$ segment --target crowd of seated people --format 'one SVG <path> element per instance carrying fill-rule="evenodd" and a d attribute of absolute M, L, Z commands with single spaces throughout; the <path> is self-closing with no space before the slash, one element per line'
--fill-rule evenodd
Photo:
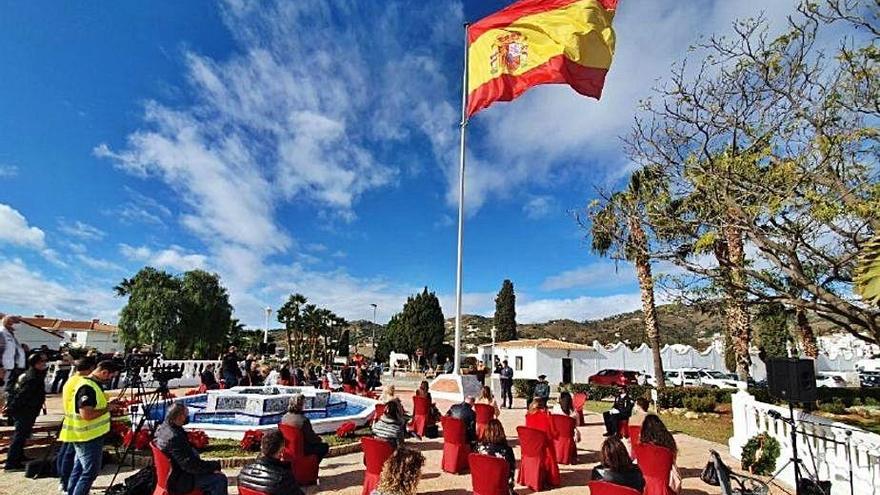
<path fill-rule="evenodd" d="M 415 493 L 425 461 L 421 453 L 405 444 L 409 419 L 394 387 L 389 385 L 383 390 L 384 414 L 373 423 L 372 432 L 374 437 L 390 443 L 394 450 L 383 464 L 381 475 L 371 495 L 406 495 Z M 166 420 L 156 433 L 156 444 L 171 460 L 172 468 L 168 483 L 169 493 L 184 493 L 198 487 L 207 495 L 222 495 L 227 493 L 228 481 L 215 461 L 203 461 L 188 444 L 183 426 L 187 420 L 186 405 L 176 404 L 169 409 Z M 302 490 L 294 477 L 290 461 L 282 460 L 285 438 L 278 430 L 272 430 L 263 435 L 259 457 L 240 471 L 238 485 L 268 495 L 302 495 Z M 447 415 L 463 422 L 474 453 L 503 459 L 509 468 L 507 488 L 513 495 L 516 477 L 517 460 L 500 420 L 495 418 L 488 421 L 477 437 L 474 407 L 475 402 L 494 405 L 492 394 L 484 391 L 479 399 L 470 396 L 449 408 Z M 647 483 L 635 454 L 629 450 L 617 431 L 604 439 L 600 452 L 600 463 L 591 470 L 589 479 L 615 484 L 642 492 Z M 630 424 L 641 424 L 639 443 L 669 449 L 674 460 L 677 455 L 677 446 L 674 438 L 658 416 L 649 412 L 647 399 L 635 399 Z M 297 394 L 290 401 L 288 412 L 280 422 L 298 429 L 302 433 L 304 454 L 324 459 L 329 448 L 314 431 L 310 421 L 303 413 L 304 396 Z M 543 419 L 554 414 L 577 418 L 570 393 L 562 392 L 551 408 L 543 397 L 530 402 L 526 422 L 531 422 L 551 437 L 555 434 L 551 422 L 543 429 Z M 671 493 L 678 493 L 681 487 L 674 461 L 669 481 Z M 414 394 L 419 397 L 432 398 L 425 385 Z M 626 398 L 626 393 L 621 393 L 615 402 L 615 408 Z M 581 438 L 575 427 L 576 442 Z M 277 379 L 284 379 L 279 372 Z"/>

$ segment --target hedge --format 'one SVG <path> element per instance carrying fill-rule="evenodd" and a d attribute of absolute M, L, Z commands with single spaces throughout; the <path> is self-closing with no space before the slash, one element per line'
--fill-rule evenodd
<path fill-rule="evenodd" d="M 517 397 L 527 399 L 533 396 L 535 385 L 537 384 L 537 380 L 531 379 L 514 379 L 513 384 L 513 388 L 515 393 Z"/>
<path fill-rule="evenodd" d="M 560 384 L 559 390 L 565 390 L 573 394 L 582 392 L 586 393 L 590 400 L 601 400 L 607 398 L 613 398 L 617 395 L 619 388 L 615 386 L 600 385 L 585 383 L 575 383 L 571 384 Z M 643 397 L 650 398 L 650 386 L 631 385 L 626 388 L 633 397 Z"/>
<path fill-rule="evenodd" d="M 846 407 L 851 407 L 856 404 L 857 398 L 863 403 L 868 399 L 875 401 L 880 402 L 880 388 L 817 388 L 818 405 L 836 403 L 841 403 Z M 750 388 L 748 391 L 759 401 L 767 403 L 784 405 L 788 403 L 772 396 L 767 388 L 759 388 L 761 389 Z"/>

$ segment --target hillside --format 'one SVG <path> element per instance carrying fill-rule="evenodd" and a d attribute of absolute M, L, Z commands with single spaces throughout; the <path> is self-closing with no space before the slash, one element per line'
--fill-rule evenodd
<path fill-rule="evenodd" d="M 642 311 L 633 311 L 595 320 L 581 322 L 565 319 L 533 324 L 518 324 L 518 333 L 521 338 L 537 338 L 546 337 L 586 344 L 590 344 L 595 340 L 605 344 L 621 341 L 628 342 L 631 347 L 636 347 L 645 341 Z M 714 336 L 723 332 L 723 316 L 702 311 L 693 307 L 669 304 L 658 307 L 659 320 L 662 344 L 685 344 L 701 349 L 711 344 Z M 493 324 L 492 318 L 475 315 L 463 315 L 464 330 L 462 337 L 464 352 L 475 353 L 477 344 L 491 342 L 490 330 Z M 833 328 L 831 324 L 817 317 L 811 316 L 811 322 L 818 336 L 831 332 Z M 452 342 L 454 335 L 454 317 L 446 321 L 446 337 L 448 342 Z"/>

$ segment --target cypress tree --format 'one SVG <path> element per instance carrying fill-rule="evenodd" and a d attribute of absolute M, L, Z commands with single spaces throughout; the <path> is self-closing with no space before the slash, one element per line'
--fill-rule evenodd
<path fill-rule="evenodd" d="M 496 306 L 494 318 L 494 325 L 496 329 L 496 340 L 501 342 L 517 339 L 516 313 L 515 304 L 515 294 L 513 284 L 509 279 L 505 279 L 499 292 L 495 300 Z"/>

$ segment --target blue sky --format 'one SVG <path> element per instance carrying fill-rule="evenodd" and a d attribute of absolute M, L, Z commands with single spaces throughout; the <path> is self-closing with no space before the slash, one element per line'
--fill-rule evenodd
<path fill-rule="evenodd" d="M 379 305 L 379 320 L 385 321 L 422 285 L 439 292 L 446 316 L 453 316 L 458 135 L 463 20 L 475 20 L 509 3 L 504 1 L 360 2 L 256 2 L 226 1 L 77 4 L 36 1 L 7 4 L 0 22 L 0 258 L 0 311 L 115 320 L 123 301 L 112 296 L 112 285 L 147 264 L 175 272 L 200 267 L 221 274 L 240 320 L 261 327 L 264 306 L 277 307 L 289 292 L 298 292 L 350 319 L 372 317 L 371 302 Z M 629 167 L 617 139 L 629 129 L 637 103 L 701 33 L 724 32 L 734 18 L 758 14 L 762 8 L 778 26 L 790 7 L 790 2 L 623 0 L 616 19 L 617 52 L 601 102 L 586 99 L 561 86 L 543 86 L 508 104 L 496 104 L 470 121 L 465 240 L 465 311 L 491 315 L 494 295 L 505 277 L 515 282 L 521 323 L 557 318 L 592 319 L 638 308 L 638 291 L 631 269 L 593 256 L 570 212 L 626 178 Z"/>

